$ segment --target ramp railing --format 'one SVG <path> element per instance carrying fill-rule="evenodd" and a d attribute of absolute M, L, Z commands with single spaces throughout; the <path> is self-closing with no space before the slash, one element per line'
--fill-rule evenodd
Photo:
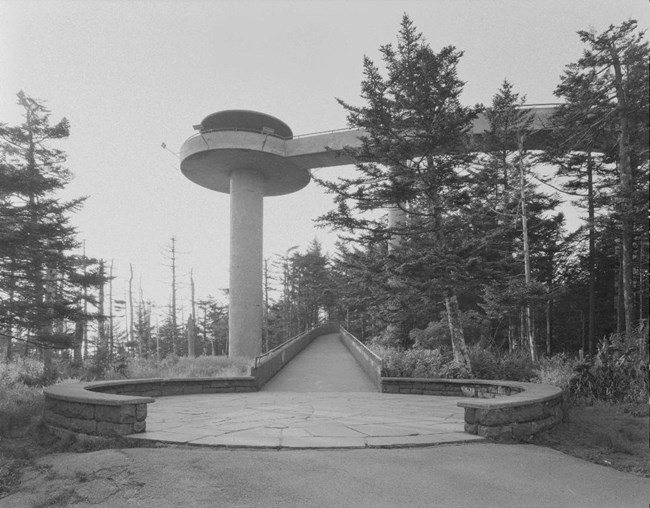
<path fill-rule="evenodd" d="M 343 327 L 339 326 L 341 340 L 364 371 L 370 378 L 380 392 L 382 388 L 382 375 L 383 359 Z"/>

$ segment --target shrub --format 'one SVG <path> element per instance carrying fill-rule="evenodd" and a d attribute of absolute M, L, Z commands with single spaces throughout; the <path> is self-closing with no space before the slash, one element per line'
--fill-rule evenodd
<path fill-rule="evenodd" d="M 508 380 L 513 381 L 531 381 L 535 376 L 535 371 L 534 366 L 527 352 L 523 350 L 511 352 L 503 352 L 495 348 L 486 348 L 479 345 L 472 345 L 468 349 L 473 376 L 480 379 Z"/>
<path fill-rule="evenodd" d="M 535 371 L 535 376 L 534 381 L 559 387 L 563 390 L 568 390 L 571 379 L 575 376 L 575 371 L 578 361 L 565 353 L 561 353 L 548 357 L 544 357 L 540 358 L 539 363 Z"/>
<path fill-rule="evenodd" d="M 42 414 L 44 400 L 42 392 L 42 389 L 18 383 L 12 386 L 0 384 L 0 436 L 5 436 L 11 431 L 15 429 L 28 426 L 34 418 L 38 417 Z"/>
<path fill-rule="evenodd" d="M 200 356 L 195 358 L 181 357 L 170 355 L 159 362 L 153 358 L 128 359 L 124 372 L 126 377 L 131 379 L 142 378 L 165 378 L 188 377 L 225 377 L 250 375 L 251 360 L 244 358 L 231 358 L 223 356 Z"/>
<path fill-rule="evenodd" d="M 12 385 L 21 383 L 30 386 L 43 386 L 46 382 L 44 374 L 44 367 L 42 362 L 33 358 L 17 358 L 9 362 L 0 362 L 0 384 Z"/>
<path fill-rule="evenodd" d="M 84 361 L 85 378 L 90 380 L 97 379 L 104 379 L 106 375 L 110 370 L 110 356 L 108 348 L 104 346 L 105 347 L 98 347 L 94 354 L 91 358 Z"/>
<path fill-rule="evenodd" d="M 645 329 L 632 334 L 628 337 L 624 334 L 614 334 L 600 342 L 595 356 L 577 364 L 575 370 L 575 374 L 568 385 L 573 396 L 590 400 L 601 400 L 609 402 L 647 402 L 649 386 L 648 371 L 648 354 L 642 344 L 647 343 L 647 327 Z"/>
<path fill-rule="evenodd" d="M 448 321 L 445 312 L 439 321 L 430 321 L 425 329 L 414 329 L 409 332 L 409 337 L 413 341 L 414 349 L 437 349 L 447 347 L 451 345 L 451 339 Z M 489 320 L 487 320 L 477 312 L 473 310 L 461 312 L 460 318 L 464 333 L 465 339 L 468 344 L 476 343 L 482 340 L 489 332 Z"/>
<path fill-rule="evenodd" d="M 445 321 L 431 321 L 425 329 L 414 329 L 409 332 L 409 335 L 416 349 L 436 349 L 443 346 L 447 346 L 451 344 L 451 340 L 448 323 Z"/>
<path fill-rule="evenodd" d="M 388 377 L 438 378 L 466 378 L 470 376 L 466 370 L 454 361 L 450 350 L 445 348 L 437 349 L 421 349 L 417 348 L 406 350 L 398 350 L 390 348 L 375 348 L 375 352 L 383 359 L 382 375 Z"/>
<path fill-rule="evenodd" d="M 452 352 L 450 348 L 428 349 L 415 348 L 408 350 L 399 350 L 382 347 L 373 347 L 374 351 L 383 359 L 383 368 L 382 375 L 389 377 L 413 377 L 459 379 L 473 378 L 518 381 L 531 381 L 535 376 L 534 366 L 526 351 L 520 351 L 512 353 L 501 352 L 494 348 L 485 348 L 478 345 L 468 347 L 472 369 L 471 373 L 454 361 Z"/>
<path fill-rule="evenodd" d="M 94 358 L 84 361 L 83 367 L 78 371 L 65 370 L 69 377 L 77 377 L 84 381 L 127 379 L 175 378 L 192 377 L 222 377 L 245 376 L 250 375 L 250 369 L 252 362 L 247 358 L 231 358 L 224 356 L 201 356 L 193 358 L 181 357 L 172 354 L 159 361 L 155 358 L 136 358 L 118 357 L 110 369 L 97 370 Z"/>
<path fill-rule="evenodd" d="M 43 383 L 43 364 L 33 359 L 18 359 L 9 363 L 0 363 L 0 436 L 6 436 L 14 429 L 27 427 L 34 418 L 40 416 L 43 406 L 43 395 L 40 387 Z"/>

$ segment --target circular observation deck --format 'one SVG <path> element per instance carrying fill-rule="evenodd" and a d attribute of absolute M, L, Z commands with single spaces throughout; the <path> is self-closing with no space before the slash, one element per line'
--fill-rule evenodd
<path fill-rule="evenodd" d="M 181 148 L 181 171 L 191 181 L 209 189 L 230 194 L 230 176 L 233 171 L 242 170 L 256 171 L 263 176 L 263 196 L 276 196 L 291 193 L 304 188 L 310 181 L 309 171 L 299 167 L 285 157 L 286 150 L 285 141 L 293 138 L 293 133 L 287 124 L 268 114 L 246 110 L 228 110 L 211 114 L 195 127 L 199 132 L 187 140 Z"/>

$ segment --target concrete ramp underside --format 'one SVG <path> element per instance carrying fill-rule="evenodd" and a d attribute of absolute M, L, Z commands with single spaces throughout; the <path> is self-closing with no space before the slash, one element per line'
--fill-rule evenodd
<path fill-rule="evenodd" d="M 317 338 L 290 362 L 263 387 L 261 391 L 274 392 L 378 392 L 377 388 L 363 370 L 339 338 L 339 334 L 327 334 Z"/>

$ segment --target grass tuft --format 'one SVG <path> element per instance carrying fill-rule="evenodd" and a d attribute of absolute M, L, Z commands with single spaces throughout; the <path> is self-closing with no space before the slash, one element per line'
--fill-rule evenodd
<path fill-rule="evenodd" d="M 13 431 L 28 425 L 35 419 L 40 417 L 43 409 L 44 400 L 41 388 L 26 385 L 20 382 L 9 383 L 6 378 L 0 381 L 0 437 L 7 436 Z"/>
<path fill-rule="evenodd" d="M 194 358 L 180 357 L 172 355 L 158 362 L 154 359 L 128 359 L 124 377 L 131 379 L 146 378 L 168 378 L 191 377 L 230 377 L 250 375 L 251 361 L 246 358 L 232 358 L 224 356 L 201 356 Z"/>
<path fill-rule="evenodd" d="M 578 361 L 574 358 L 564 353 L 560 353 L 550 357 L 544 357 L 540 358 L 539 362 L 535 369 L 535 376 L 534 381 L 559 387 L 565 391 L 569 389 L 571 380 L 575 375 L 575 371 Z"/>

